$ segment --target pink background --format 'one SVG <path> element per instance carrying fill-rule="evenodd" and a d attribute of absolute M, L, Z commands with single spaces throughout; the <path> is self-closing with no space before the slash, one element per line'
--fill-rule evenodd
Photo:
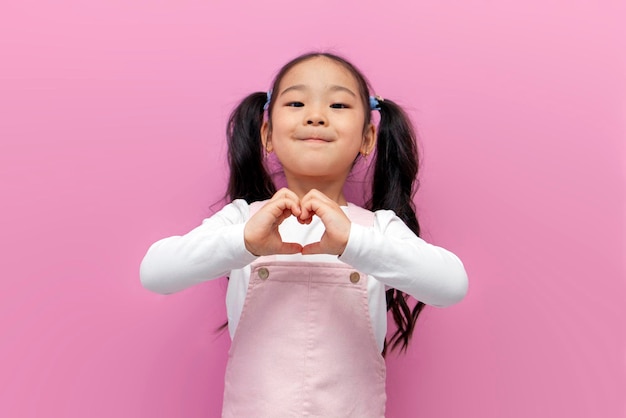
<path fill-rule="evenodd" d="M 345 55 L 363 69 L 378 93 L 404 104 L 420 128 L 424 161 L 418 205 L 426 239 L 452 250 L 463 259 L 470 276 L 470 293 L 462 303 L 444 310 L 430 308 L 420 320 L 417 335 L 408 355 L 388 359 L 388 417 L 452 418 L 585 417 L 626 417 L 626 289 L 625 236 L 626 32 L 621 27 L 626 9 L 622 1 L 437 1 L 271 2 L 97 0 L 44 2 L 4 1 L 0 18 L 0 272 L 0 417 L 219 417 L 228 337 L 213 332 L 225 319 L 223 278 L 171 296 L 153 295 L 141 287 L 137 268 L 148 246 L 158 238 L 186 232 L 215 210 L 225 189 L 225 120 L 236 101 L 251 91 L 266 90 L 274 73 L 287 59 L 312 49 L 330 49 Z"/>

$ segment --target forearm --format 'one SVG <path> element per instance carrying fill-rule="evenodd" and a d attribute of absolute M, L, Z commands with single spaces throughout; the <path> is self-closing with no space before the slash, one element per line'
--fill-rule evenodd
<path fill-rule="evenodd" d="M 243 218 L 235 204 L 230 206 L 206 221 L 200 226 L 182 236 L 174 236 L 157 241 L 148 250 L 140 266 L 140 277 L 142 285 L 152 291 L 164 294 L 177 292 L 198 283 L 224 276 L 234 269 L 241 268 L 257 258 L 246 250 L 243 240 L 243 233 L 244 225 Z"/>
<path fill-rule="evenodd" d="M 403 223 L 401 227 L 395 223 L 382 232 L 374 228 L 353 224 L 351 230 L 348 245 L 342 255 L 341 260 L 370 275 L 386 285 L 402 291 L 429 305 L 444 307 L 459 302 L 466 294 L 468 285 L 467 276 L 462 263 L 456 255 L 442 248 L 427 243 L 413 234 Z"/>

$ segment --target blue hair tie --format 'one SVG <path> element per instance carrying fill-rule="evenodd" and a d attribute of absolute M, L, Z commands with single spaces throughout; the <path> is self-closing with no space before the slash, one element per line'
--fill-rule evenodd
<path fill-rule="evenodd" d="M 370 106 L 371 110 L 380 110 L 380 102 L 385 100 L 380 97 L 381 96 L 370 96 L 369 99 Z"/>
<path fill-rule="evenodd" d="M 270 90 L 266 93 L 267 97 L 266 101 L 263 108 L 265 110 L 266 110 L 270 107 L 269 106 L 271 100 L 272 90 Z"/>

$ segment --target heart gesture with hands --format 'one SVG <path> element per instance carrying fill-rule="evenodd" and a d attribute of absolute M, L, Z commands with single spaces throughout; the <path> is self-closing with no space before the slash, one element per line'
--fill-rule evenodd
<path fill-rule="evenodd" d="M 351 227 L 351 222 L 338 204 L 321 192 L 314 189 L 310 191 L 301 199 L 292 191 L 286 188 L 282 188 L 256 213 L 247 222 L 244 229 L 244 241 L 247 250 L 253 254 L 258 256 L 280 254 L 322 254 L 341 255 L 346 247 Z M 293 214 L 301 224 L 310 224 L 314 215 L 318 216 L 326 228 L 320 241 L 303 246 L 297 243 L 289 243 L 283 242 L 279 232 L 279 227 L 282 222 Z"/>

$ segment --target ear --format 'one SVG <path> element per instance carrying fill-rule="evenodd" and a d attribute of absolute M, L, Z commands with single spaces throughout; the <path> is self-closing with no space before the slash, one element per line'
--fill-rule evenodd
<path fill-rule="evenodd" d="M 369 155 L 373 150 L 376 144 L 376 137 L 377 139 L 376 131 L 376 127 L 371 122 L 368 127 L 364 130 L 363 141 L 360 149 L 360 153 L 364 156 Z"/>
<path fill-rule="evenodd" d="M 271 131 L 269 125 L 269 121 L 265 120 L 262 125 L 260 135 L 261 133 L 261 139 L 263 147 L 266 151 L 268 154 L 272 152 L 273 148 L 271 140 Z"/>

